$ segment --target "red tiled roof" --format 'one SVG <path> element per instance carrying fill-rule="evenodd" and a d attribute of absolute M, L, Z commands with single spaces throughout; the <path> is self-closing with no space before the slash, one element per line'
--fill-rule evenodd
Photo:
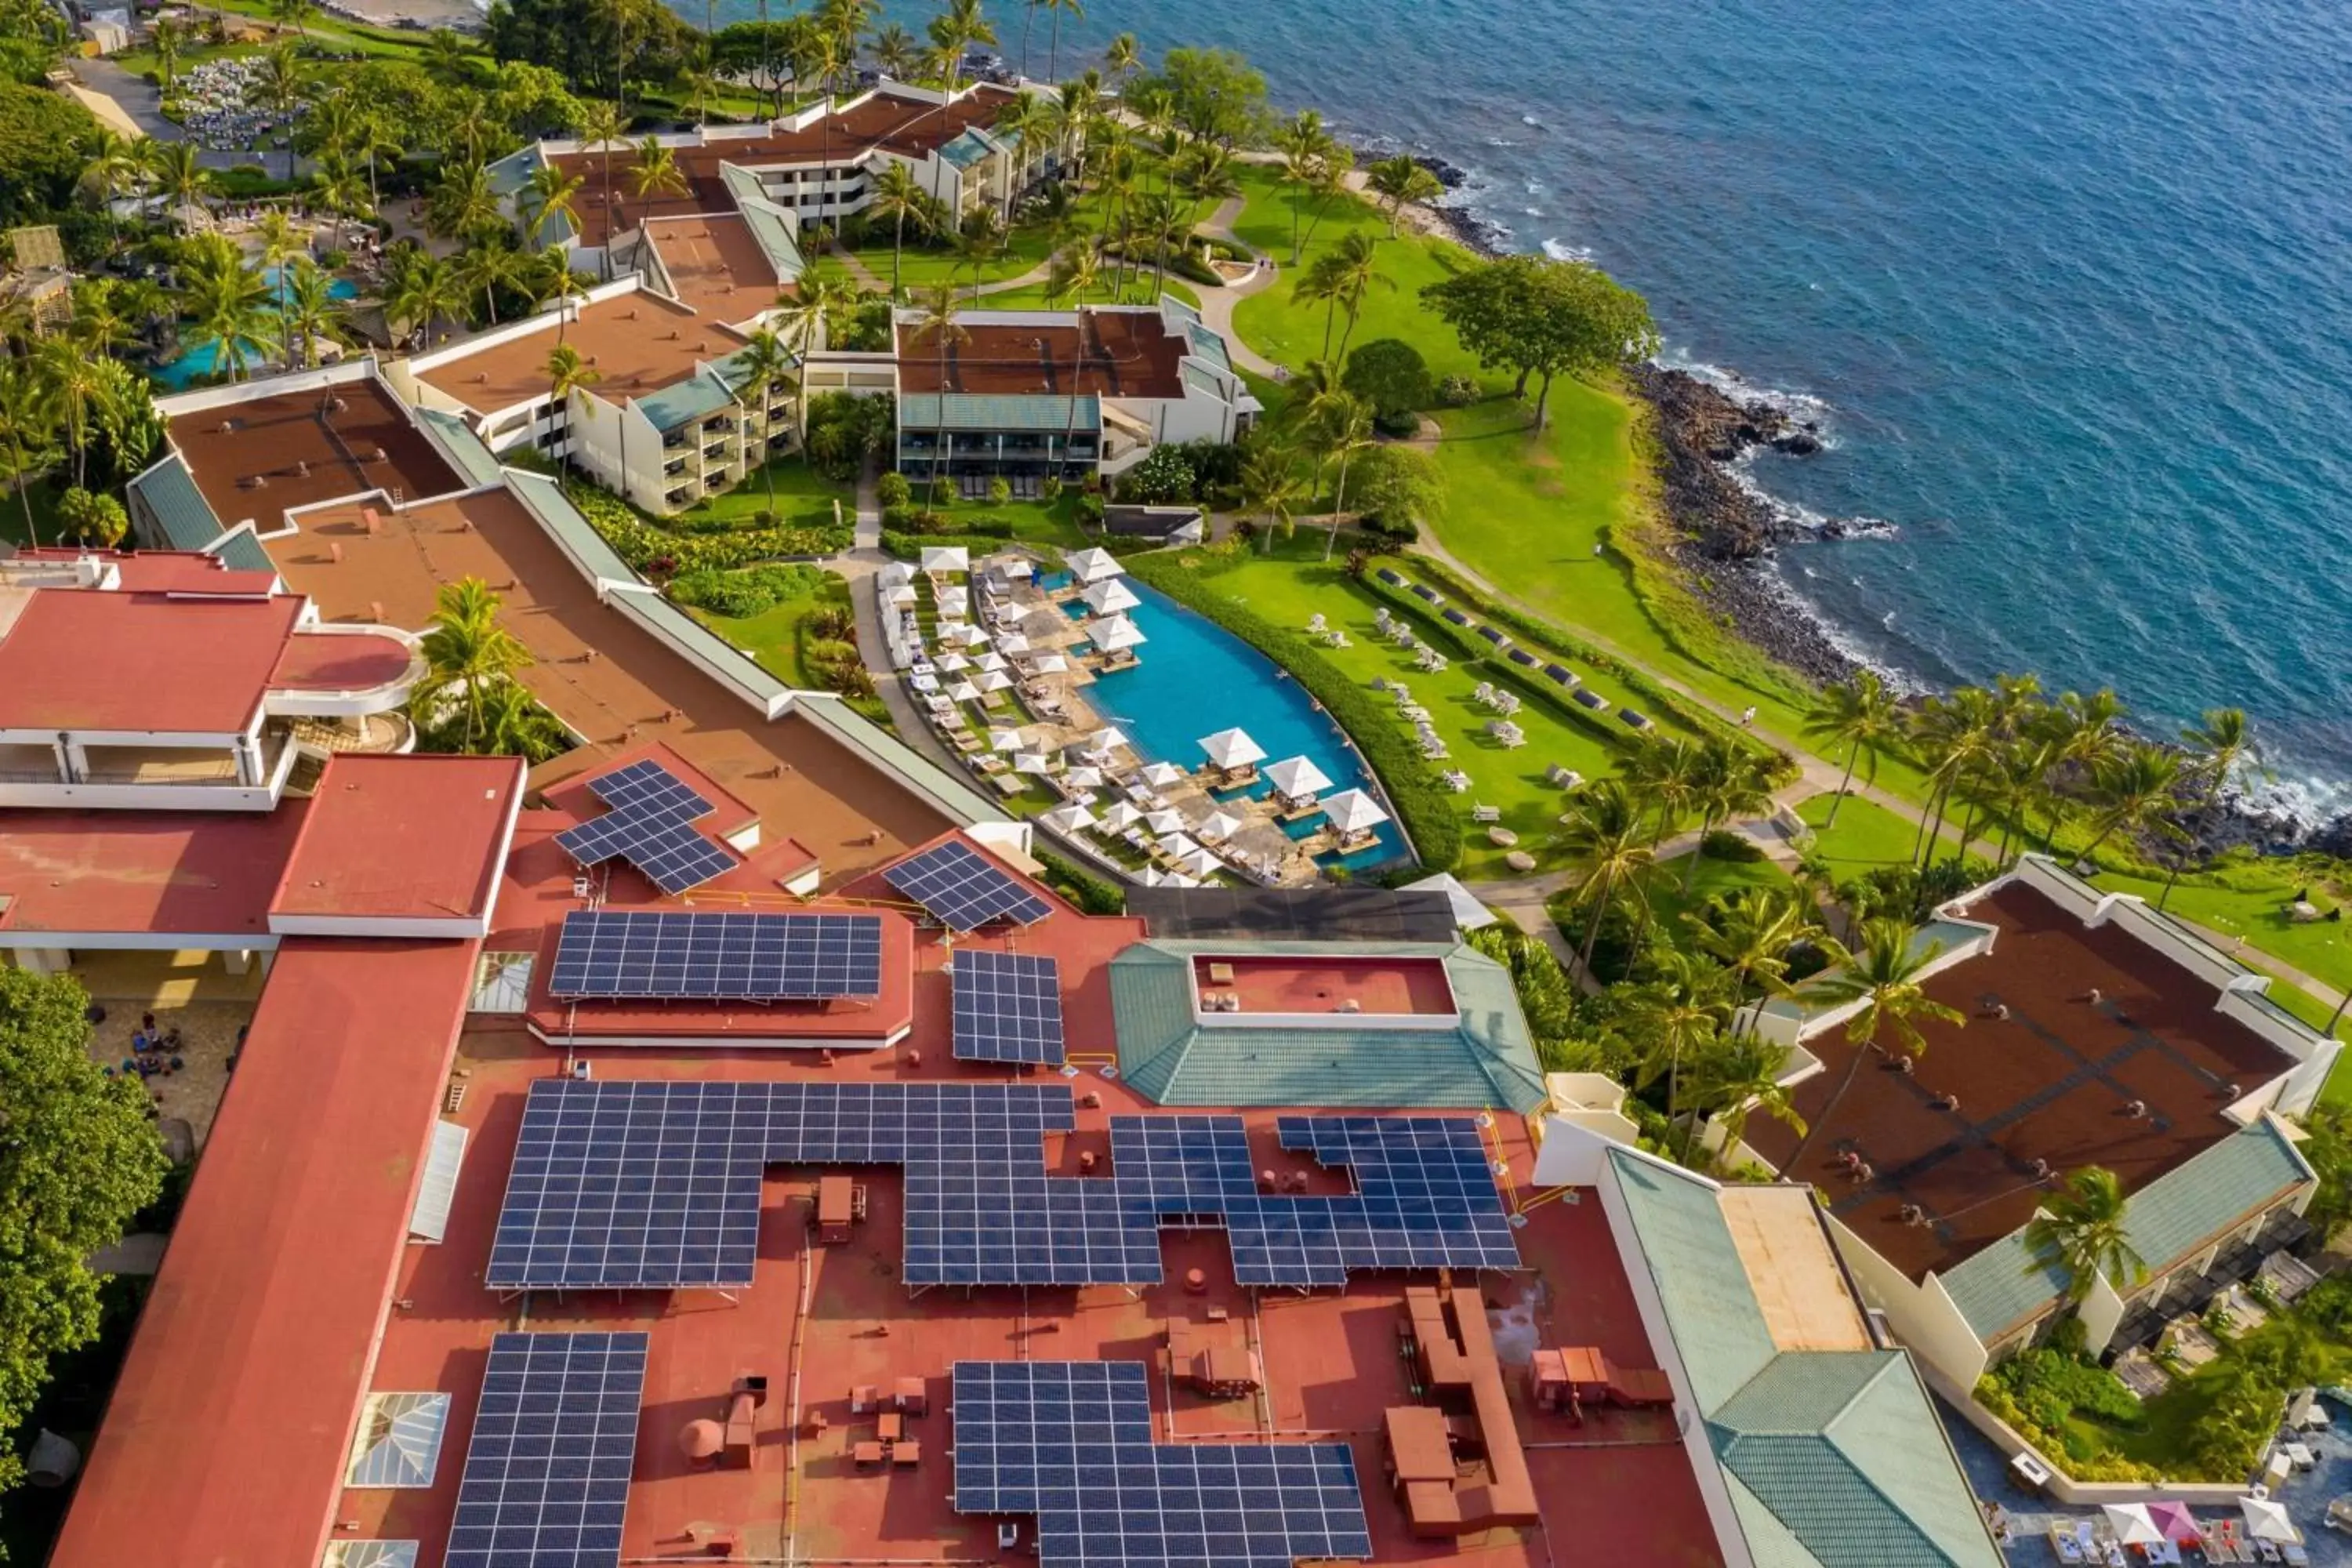
<path fill-rule="evenodd" d="M 120 1568 L 138 1563 L 207 1568 L 305 1568 L 317 1563 L 333 1523 L 346 1458 L 398 1268 L 427 1143 L 467 1004 L 477 948 L 471 942 L 384 942 L 292 938 L 283 943 L 51 1562 L 52 1568 Z M 454 1436 L 440 1473 L 453 1475 L 461 1451 Z"/>
<path fill-rule="evenodd" d="M 524 784 L 525 764 L 519 757 L 389 756 L 341 753 L 329 759 L 269 910 L 276 916 L 332 916 L 441 920 L 487 916 L 496 889 L 505 847 Z"/>
<path fill-rule="evenodd" d="M 0 729 L 241 733 L 254 719 L 302 608 L 300 598 L 284 595 L 263 600 L 181 598 L 157 594 L 39 588 L 0 641 Z"/>
<path fill-rule="evenodd" d="M 46 561 L 68 563 L 89 556 L 112 563 L 118 569 L 121 588 L 128 591 L 262 596 L 271 592 L 278 580 L 275 572 L 231 570 L 218 556 L 194 551 L 121 551 L 51 546 L 19 550 L 18 561 Z"/>
<path fill-rule="evenodd" d="M 310 803 L 289 798 L 269 813 L 18 810 L 0 811 L 0 931 L 170 933 L 195 937 L 265 936 L 271 890 L 287 865 Z"/>

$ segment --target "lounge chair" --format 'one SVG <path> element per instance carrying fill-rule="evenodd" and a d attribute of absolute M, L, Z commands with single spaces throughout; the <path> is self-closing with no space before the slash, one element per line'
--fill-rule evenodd
<path fill-rule="evenodd" d="M 2063 1564 L 2079 1565 L 2084 1563 L 2083 1552 L 2073 1532 L 2061 1522 L 2051 1526 L 2050 1540 L 2059 1560 Z"/>
<path fill-rule="evenodd" d="M 1474 821 L 1480 823 L 1496 823 L 1501 821 L 1502 814 L 1499 808 L 1485 805 L 1474 805 L 1473 814 Z"/>

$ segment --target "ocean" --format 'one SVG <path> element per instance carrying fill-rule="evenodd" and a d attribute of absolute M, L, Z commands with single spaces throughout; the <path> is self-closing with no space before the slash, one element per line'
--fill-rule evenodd
<path fill-rule="evenodd" d="M 2352 803 L 2352 708 L 2343 670 L 2352 653 L 2352 561 L 2344 542 L 2352 424 L 2352 10 L 2259 0 L 2033 0 L 1993 9 L 1962 0 L 1601 4 L 1596 0 L 1192 0 L 1181 6 L 1093 0 L 1084 22 L 1063 26 L 1065 72 L 1128 28 L 1152 52 L 1176 43 L 1234 47 L 1265 71 L 1278 105 L 1318 105 L 1343 132 L 1441 156 L 1472 174 L 1457 199 L 1519 247 L 1593 258 L 1649 296 L 1673 362 L 1792 399 L 1824 422 L 1831 449 L 1811 458 L 1755 458 L 1753 481 L 1806 516 L 1879 520 L 1876 536 L 1785 549 L 1776 569 L 1859 656 L 1932 686 L 2031 669 L 2051 689 L 2115 686 L 2147 733 L 2168 736 L 2208 706 L 2245 707 L 2267 751 L 2277 795 L 2314 812 Z M 1020 13 L 996 5 L 1002 49 L 1018 55 Z M 1031 47 L 1042 74 L 1047 16 Z"/>

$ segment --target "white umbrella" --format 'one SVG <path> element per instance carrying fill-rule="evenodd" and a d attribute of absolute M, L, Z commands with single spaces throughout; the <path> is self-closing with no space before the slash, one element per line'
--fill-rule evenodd
<path fill-rule="evenodd" d="M 1088 638 L 1098 649 L 1106 652 L 1118 651 L 1143 644 L 1149 639 L 1122 614 L 1087 622 L 1085 630 Z"/>
<path fill-rule="evenodd" d="M 1326 814 L 1334 826 L 1347 834 L 1367 831 L 1389 820 L 1388 814 L 1368 795 L 1360 789 L 1350 789 L 1328 797 L 1323 803 Z"/>
<path fill-rule="evenodd" d="M 1198 826 L 1200 837 L 1214 842 L 1228 838 L 1246 826 L 1244 820 L 1223 811 L 1216 811 Z"/>
<path fill-rule="evenodd" d="M 1132 609 L 1140 604 L 1139 598 L 1117 577 L 1107 577 L 1089 585 L 1082 595 L 1084 602 L 1097 614 L 1110 614 Z"/>
<path fill-rule="evenodd" d="M 885 587 L 882 595 L 883 601 L 887 605 L 897 608 L 910 606 L 917 602 L 918 595 L 910 585 L 900 584 Z"/>
<path fill-rule="evenodd" d="M 1205 879 L 1223 868 L 1223 862 L 1205 849 L 1196 847 L 1192 852 L 1178 856 L 1178 864 L 1184 872 Z"/>
<path fill-rule="evenodd" d="M 1103 784 L 1103 776 L 1099 769 L 1090 766 L 1077 766 L 1068 770 L 1066 778 L 1073 788 L 1097 788 Z"/>
<path fill-rule="evenodd" d="M 2144 1504 L 2103 1504 L 2103 1511 L 2116 1541 L 2126 1546 L 2161 1543 L 2165 1538 L 2162 1531 L 2150 1516 Z"/>
<path fill-rule="evenodd" d="M 1103 826 L 1110 830 L 1122 832 L 1145 819 L 1143 814 L 1127 801 L 1117 801 L 1103 812 L 1100 819 Z"/>
<path fill-rule="evenodd" d="M 1148 866 L 1139 872 L 1139 880 L 1144 887 L 1156 887 L 1163 885 L 1168 881 L 1168 878 L 1155 868 Z"/>
<path fill-rule="evenodd" d="M 1090 754 L 1103 754 L 1118 747 L 1129 744 L 1129 739 L 1117 726 L 1105 726 L 1091 733 L 1085 742 L 1085 749 Z"/>
<path fill-rule="evenodd" d="M 1083 805 L 1073 803 L 1045 813 L 1041 819 L 1047 826 L 1065 833 L 1072 833 L 1096 826 L 1096 818 Z"/>
<path fill-rule="evenodd" d="M 1180 859 L 1187 856 L 1200 853 L 1201 847 L 1197 842 L 1185 833 L 1178 832 L 1166 837 L 1162 846 L 1169 854 Z"/>
<path fill-rule="evenodd" d="M 918 672 L 909 677 L 917 691 L 927 693 L 936 693 L 940 689 L 939 678 L 935 674 Z"/>
<path fill-rule="evenodd" d="M 995 558 L 992 563 L 995 568 L 1009 578 L 1027 578 L 1033 575 L 1034 564 L 1024 556 L 1008 553 Z"/>
<path fill-rule="evenodd" d="M 1173 764 L 1163 762 L 1156 762 L 1145 765 L 1141 770 L 1140 775 L 1144 782 L 1155 788 L 1164 788 L 1185 781 L 1186 774 Z"/>
<path fill-rule="evenodd" d="M 1030 643 L 1027 637 L 1018 633 L 1007 633 L 998 637 L 996 645 L 998 649 L 1004 654 L 1024 654 L 1030 651 Z"/>
<path fill-rule="evenodd" d="M 971 629 L 967 621 L 950 616 L 942 618 L 937 622 L 935 630 L 938 639 L 943 643 L 961 642 L 966 633 Z"/>
<path fill-rule="evenodd" d="M 1099 548 L 1088 548 L 1066 556 L 1066 564 L 1076 581 L 1082 584 L 1090 584 L 1119 574 L 1122 570 L 1114 557 Z"/>
<path fill-rule="evenodd" d="M 886 587 L 894 587 L 908 584 L 914 574 L 914 568 L 906 563 L 893 560 L 884 563 L 877 574 L 878 581 Z"/>
<path fill-rule="evenodd" d="M 1039 675 L 1067 672 L 1067 660 L 1055 652 L 1034 656 L 1032 661 L 1032 668 Z"/>
<path fill-rule="evenodd" d="M 2238 1499 L 2248 1533 L 2257 1539 L 2279 1542 L 2301 1542 L 2302 1536 L 2284 1507 L 2275 1500 L 2248 1496 Z"/>
<path fill-rule="evenodd" d="M 1149 813 L 1145 818 L 1146 825 L 1153 834 L 1181 834 L 1187 825 L 1181 815 L 1172 810 L 1163 810 Z"/>
<path fill-rule="evenodd" d="M 1497 917 L 1490 910 L 1455 878 L 1448 873 L 1441 873 L 1404 885 L 1399 891 L 1436 891 L 1444 893 L 1450 901 L 1455 923 L 1464 931 L 1475 931 L 1496 922 Z"/>
<path fill-rule="evenodd" d="M 970 559 L 968 548 L 961 547 L 926 547 L 920 552 L 920 570 L 926 574 L 965 573 L 969 571 Z"/>
<path fill-rule="evenodd" d="M 1021 750 L 1027 742 L 1023 731 L 1017 728 L 991 728 L 989 736 L 992 751 L 998 753 L 1013 752 Z"/>
<path fill-rule="evenodd" d="M 970 598 L 968 591 L 959 586 L 940 590 L 938 595 L 938 608 L 942 616 L 962 616 L 968 614 L 970 606 Z"/>
<path fill-rule="evenodd" d="M 955 653 L 942 655 L 936 662 L 940 670 L 950 673 L 955 673 L 970 668 L 972 662 L 961 655 Z"/>
<path fill-rule="evenodd" d="M 999 691 L 1011 688 L 1014 683 L 1012 678 L 1002 670 L 992 670 L 982 674 L 979 679 L 978 685 L 982 692 Z"/>
<path fill-rule="evenodd" d="M 949 689 L 948 696 L 952 700 L 959 702 L 978 700 L 981 693 L 969 680 L 958 682 Z"/>
<path fill-rule="evenodd" d="M 1234 769 L 1262 760 L 1267 753 L 1242 730 L 1235 727 L 1203 738 L 1198 742 L 1213 762 L 1222 768 Z"/>
<path fill-rule="evenodd" d="M 1007 666 L 1007 661 L 1000 652 L 992 650 L 981 656 L 977 662 L 978 668 L 984 671 L 993 671 L 1004 669 Z"/>
<path fill-rule="evenodd" d="M 1281 760 L 1263 770 L 1275 790 L 1287 796 L 1306 796 L 1330 786 L 1332 783 L 1307 757 L 1301 755 Z"/>
<path fill-rule="evenodd" d="M 1015 753 L 1011 765 L 1014 771 L 1042 776 L 1051 773 L 1051 763 L 1044 754 L 1035 752 Z"/>
<path fill-rule="evenodd" d="M 1181 889 L 1193 888 L 1201 885 L 1199 879 L 1181 873 L 1175 873 L 1166 878 L 1163 885 Z"/>

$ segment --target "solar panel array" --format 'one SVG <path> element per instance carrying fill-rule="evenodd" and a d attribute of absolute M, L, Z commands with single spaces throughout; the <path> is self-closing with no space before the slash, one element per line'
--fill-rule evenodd
<path fill-rule="evenodd" d="M 756 1262 L 761 1173 L 767 1164 L 900 1164 L 906 1168 L 903 1277 L 909 1285 L 1150 1284 L 1162 1278 L 1159 1230 L 1164 1223 L 1224 1226 L 1240 1284 L 1301 1287 L 1344 1283 L 1351 1269 L 1517 1268 L 1517 1249 L 1474 1124 L 1447 1118 L 1293 1118 L 1279 1124 L 1283 1145 L 1354 1170 L 1358 1192 L 1323 1197 L 1260 1194 L 1240 1117 L 1181 1115 L 1113 1117 L 1109 1177 L 1063 1177 L 1045 1171 L 1044 1136 L 1076 1125 L 1071 1089 L 1066 1085 L 639 1082 L 560 1079 L 533 1084 L 485 1279 L 494 1289 L 720 1288 L 750 1285 Z"/>
<path fill-rule="evenodd" d="M 1369 1531 L 1351 1451 L 1347 1444 L 1155 1444 L 1144 1363 L 1129 1361 L 1078 1363 L 960 1362 L 952 1369 L 954 1507 L 963 1514 L 1034 1513 L 1038 1559 L 1051 1568 L 1165 1568 L 1214 1563 L 1222 1568 L 1286 1568 L 1300 1560 L 1370 1557 Z"/>
<path fill-rule="evenodd" d="M 549 991 L 559 999 L 625 998 L 774 1001 L 877 996 L 881 986 L 881 919 L 870 914 L 767 914 L 597 910 L 568 913 L 559 936 Z"/>
<path fill-rule="evenodd" d="M 1058 965 L 1051 957 L 971 950 L 959 952 L 950 963 L 953 1001 L 953 1054 L 958 1059 L 1059 1066 L 1065 1058 L 1065 1037 Z"/>
<path fill-rule="evenodd" d="M 1051 907 L 961 841 L 950 840 L 891 867 L 884 872 L 887 882 L 958 931 L 971 931 L 1000 919 L 1026 925 L 1049 915 Z"/>
<path fill-rule="evenodd" d="M 639 1423 L 648 1336 L 643 1332 L 507 1332 L 494 1337 L 445 1557 L 446 1568 L 612 1568 L 621 1558 L 623 1523 Z"/>
<path fill-rule="evenodd" d="M 560 833 L 556 839 L 582 867 L 593 866 L 616 856 L 629 860 L 666 894 L 679 894 L 725 873 L 736 864 L 734 855 L 691 826 L 715 809 L 711 803 L 656 762 L 646 758 L 590 781 L 589 787 L 609 808 L 604 816 Z"/>

